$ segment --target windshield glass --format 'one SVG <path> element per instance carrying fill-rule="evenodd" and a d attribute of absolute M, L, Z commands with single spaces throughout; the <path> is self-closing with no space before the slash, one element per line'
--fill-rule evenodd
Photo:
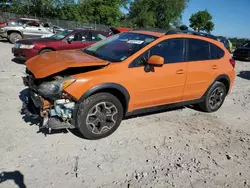
<path fill-rule="evenodd" d="M 250 42 L 248 42 L 243 45 L 243 46 L 249 48 L 250 48 Z"/>
<path fill-rule="evenodd" d="M 83 52 L 111 62 L 120 62 L 126 59 L 156 39 L 157 37 L 149 35 L 134 33 L 120 33 L 122 34 L 115 35 L 97 43 L 89 47 L 84 49 Z"/>
<path fill-rule="evenodd" d="M 55 34 L 48 38 L 52 38 L 58 40 L 62 39 L 72 32 L 74 30 L 65 30 L 65 31 Z"/>

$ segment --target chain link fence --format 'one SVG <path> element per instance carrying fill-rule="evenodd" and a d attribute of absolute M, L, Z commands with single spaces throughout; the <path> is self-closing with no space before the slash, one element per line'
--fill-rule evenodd
<path fill-rule="evenodd" d="M 6 12 L 1 12 L 0 15 L 0 22 L 4 22 L 10 19 L 15 18 L 29 18 L 41 20 L 43 22 L 51 23 L 52 24 L 66 29 L 75 28 L 90 28 L 98 30 L 109 30 L 109 29 L 111 26 L 99 24 L 82 22 L 65 20 L 54 19 L 37 17 L 29 15 L 23 15 Z"/>

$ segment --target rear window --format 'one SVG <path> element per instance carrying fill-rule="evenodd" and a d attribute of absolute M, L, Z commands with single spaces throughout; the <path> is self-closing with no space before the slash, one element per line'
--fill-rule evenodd
<path fill-rule="evenodd" d="M 210 44 L 210 49 L 211 55 L 211 59 L 219 59 L 223 57 L 224 55 L 224 51 L 222 49 L 215 45 L 211 43 Z"/>

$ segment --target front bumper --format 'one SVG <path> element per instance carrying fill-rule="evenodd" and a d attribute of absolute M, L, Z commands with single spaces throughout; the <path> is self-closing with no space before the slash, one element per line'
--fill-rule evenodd
<path fill-rule="evenodd" d="M 23 102 L 21 113 L 33 119 L 36 119 L 40 121 L 40 128 L 48 128 L 49 130 L 54 129 L 63 129 L 68 128 L 73 129 L 76 127 L 70 122 L 72 122 L 72 118 L 73 114 L 74 106 L 75 103 L 65 99 L 61 99 L 51 102 L 53 101 L 48 101 L 42 97 L 32 89 L 31 82 L 31 80 L 27 77 L 23 77 L 23 81 L 24 85 L 29 87 L 29 91 Z"/>
<path fill-rule="evenodd" d="M 7 32 L 0 32 L 0 37 L 3 38 L 8 38 Z"/>
<path fill-rule="evenodd" d="M 15 57 L 16 58 L 22 60 L 27 60 L 39 54 L 39 51 L 34 49 L 22 49 L 13 47 L 12 50 L 12 52 Z"/>

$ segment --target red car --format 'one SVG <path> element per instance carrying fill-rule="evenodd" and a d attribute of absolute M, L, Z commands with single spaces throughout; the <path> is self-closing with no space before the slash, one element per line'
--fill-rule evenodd
<path fill-rule="evenodd" d="M 96 30 L 82 29 L 74 29 L 70 30 L 66 30 L 46 38 L 32 39 L 20 40 L 15 43 L 13 49 L 12 47 L 12 52 L 16 58 L 22 60 L 26 60 L 31 58 L 39 54 L 46 53 L 46 52 L 62 50 L 80 49 L 90 45 L 96 42 L 104 39 L 108 37 L 109 33 L 101 31 Z"/>

